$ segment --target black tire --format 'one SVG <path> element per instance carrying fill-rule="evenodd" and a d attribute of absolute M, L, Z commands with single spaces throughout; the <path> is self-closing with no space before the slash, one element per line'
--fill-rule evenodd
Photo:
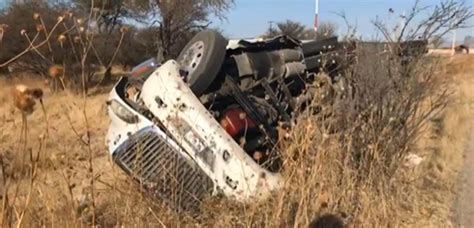
<path fill-rule="evenodd" d="M 177 59 L 177 60 L 185 69 L 191 69 L 189 74 L 186 76 L 186 80 L 193 92 L 198 96 L 202 95 L 207 88 L 209 87 L 216 77 L 220 70 L 225 58 L 228 41 L 221 34 L 214 30 L 207 29 L 200 32 L 193 37 L 183 49 Z M 190 56 L 197 44 L 198 48 L 202 46 L 203 52 L 201 56 L 194 56 L 195 58 L 199 58 L 198 65 L 193 61 Z"/>

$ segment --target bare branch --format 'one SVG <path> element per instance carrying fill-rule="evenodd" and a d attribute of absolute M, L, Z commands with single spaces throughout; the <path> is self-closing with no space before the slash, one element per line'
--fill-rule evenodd
<path fill-rule="evenodd" d="M 48 43 L 48 42 L 51 37 L 52 33 L 51 32 L 47 38 L 38 44 L 33 46 L 32 44 L 35 42 L 39 34 L 39 31 L 32 40 L 31 44 L 23 51 L 14 57 L 5 62 L 0 64 L 0 67 L 4 67 L 11 63 L 15 61 L 26 54 L 31 50 L 33 49 L 37 49 L 44 45 Z M 53 31 L 56 29 L 61 22 L 59 21 L 53 26 L 52 31 Z"/>
<path fill-rule="evenodd" d="M 338 16 L 344 20 L 344 23 L 346 27 L 346 31 L 345 36 L 344 34 L 345 39 L 350 39 L 354 38 L 357 30 L 357 21 L 353 26 L 349 21 L 349 20 L 346 15 L 345 12 L 333 12 L 331 13 L 337 16 Z"/>
<path fill-rule="evenodd" d="M 464 1 L 446 0 L 442 1 L 440 4 L 433 7 L 427 6 L 420 6 L 420 0 L 417 0 L 407 15 L 400 15 L 404 20 L 400 34 L 398 34 L 396 39 L 392 39 L 392 29 L 387 26 L 384 22 L 377 18 L 373 23 L 377 29 L 381 32 L 387 41 L 399 43 L 408 40 L 413 40 L 417 39 L 426 40 L 430 40 L 436 37 L 442 37 L 447 33 L 456 29 L 470 27 L 467 23 L 470 18 L 474 17 L 474 13 L 471 7 L 467 5 Z M 432 10 L 426 18 L 421 19 L 419 23 L 415 25 L 416 18 L 421 16 L 421 13 L 427 11 L 432 8 Z"/>

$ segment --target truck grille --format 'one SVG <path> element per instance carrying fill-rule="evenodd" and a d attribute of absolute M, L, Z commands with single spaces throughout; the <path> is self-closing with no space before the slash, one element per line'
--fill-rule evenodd
<path fill-rule="evenodd" d="M 212 180 L 200 169 L 194 164 L 181 155 L 177 150 L 168 144 L 164 138 L 153 131 L 149 130 L 144 130 L 131 136 L 114 154 L 114 158 L 117 164 L 135 179 L 139 181 L 146 193 L 163 201 L 171 207 L 179 212 L 183 211 L 192 212 L 197 212 L 203 199 L 212 191 L 213 187 Z"/>

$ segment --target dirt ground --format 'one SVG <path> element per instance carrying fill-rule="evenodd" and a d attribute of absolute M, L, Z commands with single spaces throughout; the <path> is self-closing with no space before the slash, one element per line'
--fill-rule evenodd
<path fill-rule="evenodd" d="M 458 182 L 458 193 L 456 201 L 454 207 L 454 220 L 455 224 L 461 227 L 473 227 L 474 225 L 474 162 L 474 120 L 469 124 L 471 125 L 469 137 L 468 141 L 466 145 L 463 158 L 464 158 L 464 162 L 463 167 L 460 174 Z"/>
<path fill-rule="evenodd" d="M 474 227 L 474 58 L 472 57 L 466 59 L 463 65 L 460 60 L 457 65 L 459 67 L 457 71 L 464 71 L 463 75 L 458 73 L 459 79 L 457 83 L 459 95 L 458 104 L 463 111 L 459 114 L 467 117 L 461 122 L 467 130 L 465 137 L 466 138 L 463 149 L 463 154 L 462 159 L 463 163 L 461 167 L 456 187 L 457 195 L 453 208 L 453 225 L 461 227 Z"/>

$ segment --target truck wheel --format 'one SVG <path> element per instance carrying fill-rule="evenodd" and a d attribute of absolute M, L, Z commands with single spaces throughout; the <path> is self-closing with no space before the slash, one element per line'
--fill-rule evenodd
<path fill-rule="evenodd" d="M 225 58 L 226 52 L 226 47 L 228 42 L 221 34 L 214 30 L 208 29 L 200 32 L 196 35 L 188 43 L 181 52 L 177 59 L 185 76 L 185 79 L 194 93 L 198 96 L 202 95 L 214 80 L 219 72 Z"/>

